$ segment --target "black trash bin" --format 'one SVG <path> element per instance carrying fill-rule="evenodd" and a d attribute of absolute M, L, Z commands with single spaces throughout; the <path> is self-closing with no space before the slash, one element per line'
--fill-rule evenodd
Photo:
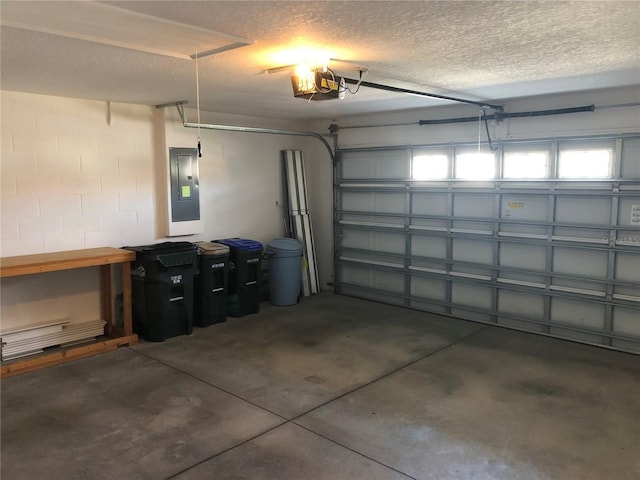
<path fill-rule="evenodd" d="M 201 327 L 206 327 L 216 323 L 220 323 L 226 321 L 228 280 L 229 246 L 218 243 L 198 242 L 196 244 L 199 250 L 199 271 L 194 280 L 194 325 Z"/>
<path fill-rule="evenodd" d="M 135 332 L 145 340 L 159 342 L 178 335 L 191 334 L 193 329 L 193 284 L 197 266 L 197 247 L 190 242 L 165 242 L 159 244 L 125 248 L 136 252 L 136 259 L 132 264 L 132 293 L 133 327 Z"/>
<path fill-rule="evenodd" d="M 235 238 L 214 241 L 228 246 L 230 250 L 228 295 L 227 299 L 227 315 L 233 317 L 239 317 L 259 312 L 260 282 L 260 271 L 263 252 L 263 245 L 255 240 Z"/>

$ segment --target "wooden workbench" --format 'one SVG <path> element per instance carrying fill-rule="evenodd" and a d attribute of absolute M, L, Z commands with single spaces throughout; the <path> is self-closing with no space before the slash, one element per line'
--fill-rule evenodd
<path fill-rule="evenodd" d="M 3 378 L 21 373 L 59 364 L 113 350 L 123 345 L 135 345 L 139 338 L 133 333 L 132 322 L 131 287 L 131 269 L 130 262 L 135 259 L 135 251 L 105 247 L 88 249 L 0 258 L 0 278 L 4 278 L 79 268 L 100 267 L 100 282 L 102 319 L 106 321 L 104 338 L 89 344 L 65 348 L 57 348 L 47 353 L 34 355 L 33 357 L 2 362 L 0 374 Z M 117 327 L 113 324 L 112 267 L 115 263 L 122 265 L 123 312 L 123 327 Z"/>

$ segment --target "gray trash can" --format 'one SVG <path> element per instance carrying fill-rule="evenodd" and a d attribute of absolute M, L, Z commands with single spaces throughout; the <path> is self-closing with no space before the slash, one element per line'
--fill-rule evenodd
<path fill-rule="evenodd" d="M 268 265 L 268 270 L 270 294 L 270 303 L 277 306 L 293 305 L 297 303 L 301 287 L 302 259 L 303 250 L 301 245 L 297 240 L 289 238 L 276 238 L 267 244 L 266 253 L 269 260 Z"/>

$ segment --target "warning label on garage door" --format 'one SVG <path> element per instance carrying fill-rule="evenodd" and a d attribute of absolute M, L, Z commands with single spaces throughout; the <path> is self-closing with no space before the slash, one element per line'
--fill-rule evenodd
<path fill-rule="evenodd" d="M 521 201 L 506 201 L 506 207 L 504 217 L 518 217 L 525 207 L 525 203 Z"/>
<path fill-rule="evenodd" d="M 631 216 L 630 221 L 631 225 L 640 225 L 640 204 L 636 204 L 631 206 Z"/>

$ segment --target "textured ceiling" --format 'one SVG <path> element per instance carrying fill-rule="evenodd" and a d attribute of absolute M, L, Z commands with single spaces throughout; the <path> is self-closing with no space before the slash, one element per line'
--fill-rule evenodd
<path fill-rule="evenodd" d="M 266 75 L 258 72 L 292 61 L 282 53 L 302 47 L 324 50 L 332 58 L 344 59 L 369 68 L 368 81 L 476 100 L 497 100 L 534 95 L 632 85 L 640 85 L 640 2 L 596 1 L 351 1 L 342 2 L 310 1 L 121 1 L 109 3 L 129 10 L 250 39 L 254 44 L 198 60 L 202 110 L 294 119 L 331 119 L 353 114 L 416 108 L 447 103 L 413 95 L 376 91 L 364 88 L 340 101 L 309 102 L 293 97 L 288 72 Z M 195 107 L 195 62 L 1 25 L 1 85 L 3 89 L 55 95 L 146 104 L 158 104 L 187 99 Z M 357 71 L 348 63 L 333 63 L 337 73 L 357 78 Z M 74 2 L 56 2 L 57 7 L 73 14 Z M 2 0 L 2 7 L 13 4 L 13 0 Z"/>

